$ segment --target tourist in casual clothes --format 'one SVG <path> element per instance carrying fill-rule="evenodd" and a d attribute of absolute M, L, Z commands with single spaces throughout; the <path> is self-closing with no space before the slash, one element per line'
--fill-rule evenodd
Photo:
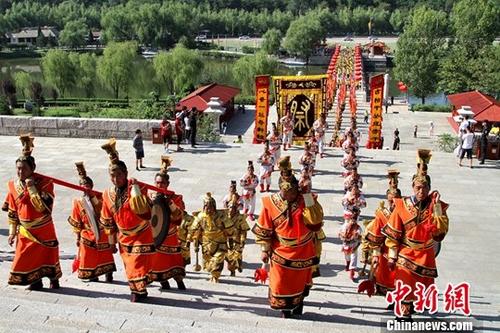
<path fill-rule="evenodd" d="M 466 127 L 465 133 L 462 137 L 462 149 L 460 155 L 459 166 L 462 166 L 462 161 L 465 155 L 466 155 L 469 160 L 470 166 L 471 169 L 472 167 L 472 150 L 474 142 L 474 135 L 471 131 L 470 127 Z"/>
<path fill-rule="evenodd" d="M 165 118 L 161 122 L 160 127 L 160 135 L 161 135 L 165 150 L 166 153 L 170 153 L 169 146 L 172 142 L 172 126 L 169 120 Z"/>
<path fill-rule="evenodd" d="M 175 129 L 177 145 L 177 152 L 183 151 L 183 149 L 180 145 L 183 137 L 183 127 L 184 123 L 183 122 L 183 116 L 177 116 L 175 120 L 175 126 L 174 124 Z"/>
<path fill-rule="evenodd" d="M 190 139 L 191 135 L 190 117 L 190 113 L 191 112 L 187 111 L 183 118 L 184 123 L 185 137 L 185 142 L 188 143 Z"/>
<path fill-rule="evenodd" d="M 484 164 L 486 158 L 487 150 L 488 138 L 489 132 L 490 130 L 487 122 L 483 122 L 482 125 L 482 130 L 480 140 L 480 153 L 481 155 L 479 164 Z"/>
<path fill-rule="evenodd" d="M 139 167 L 142 168 L 146 168 L 143 164 L 144 152 L 143 143 L 142 132 L 139 128 L 135 131 L 135 135 L 136 134 L 133 139 L 133 146 L 135 150 L 136 158 L 136 171 L 140 171 Z"/>
<path fill-rule="evenodd" d="M 196 146 L 197 123 L 198 112 L 197 107 L 193 107 L 190 113 L 189 123 L 190 129 L 190 135 L 191 147 L 195 148 Z"/>
<path fill-rule="evenodd" d="M 393 150 L 400 150 L 400 144 L 399 131 L 396 130 L 394 133 L 394 139 L 393 146 Z"/>

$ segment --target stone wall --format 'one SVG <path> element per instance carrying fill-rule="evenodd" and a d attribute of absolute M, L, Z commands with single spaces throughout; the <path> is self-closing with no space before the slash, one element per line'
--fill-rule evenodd
<path fill-rule="evenodd" d="M 135 129 L 142 129 L 144 140 L 150 140 L 152 136 L 152 128 L 159 127 L 161 121 L 157 120 L 121 119 L 85 118 L 55 117 L 6 116 L 0 116 L 0 135 L 12 135 L 16 136 L 22 134 L 31 133 L 35 136 L 66 137 L 96 138 L 103 139 L 114 137 L 118 139 L 131 139 L 135 134 Z"/>

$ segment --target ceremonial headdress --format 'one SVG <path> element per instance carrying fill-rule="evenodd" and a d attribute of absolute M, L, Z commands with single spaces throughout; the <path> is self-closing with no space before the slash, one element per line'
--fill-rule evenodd
<path fill-rule="evenodd" d="M 80 179 L 79 183 L 82 185 L 86 185 L 89 184 L 92 186 L 93 186 L 93 182 L 91 178 L 87 176 L 86 170 L 84 164 L 85 163 L 81 161 L 79 162 L 75 162 L 75 164 L 77 171 L 78 175 Z"/>
<path fill-rule="evenodd" d="M 161 157 L 161 161 L 160 174 L 166 175 L 167 173 L 168 175 L 168 169 L 172 164 L 172 158 L 168 156 L 162 155 Z"/>
<path fill-rule="evenodd" d="M 107 152 L 110 162 L 109 166 L 110 170 L 120 169 L 123 171 L 127 171 L 127 167 L 123 161 L 119 160 L 119 155 L 117 150 L 116 149 L 116 142 L 115 138 L 110 138 L 108 142 L 100 147 Z"/>
<path fill-rule="evenodd" d="M 33 142 L 35 138 L 30 135 L 32 134 L 24 134 L 19 137 L 20 140 L 22 145 L 22 153 L 20 157 L 15 161 L 18 162 L 24 162 L 28 164 L 32 170 L 34 170 L 36 166 L 34 157 L 31 156 L 34 146 Z"/>
<path fill-rule="evenodd" d="M 400 172 L 396 169 L 388 169 L 387 171 L 387 175 L 389 182 L 389 186 L 387 192 L 387 194 L 392 194 L 398 197 L 402 196 L 401 195 L 401 191 L 398 188 L 398 180 Z"/>
<path fill-rule="evenodd" d="M 294 187 L 298 188 L 298 182 L 296 178 L 294 177 L 292 168 L 290 160 L 290 156 L 284 156 L 279 160 L 278 164 L 280 172 L 279 187 L 280 189 L 285 191 L 289 190 Z"/>
<path fill-rule="evenodd" d="M 216 209 L 216 202 L 214 198 L 213 198 L 211 193 L 209 192 L 207 192 L 203 200 L 203 208 L 206 208 L 210 206 Z"/>
<path fill-rule="evenodd" d="M 430 177 L 427 173 L 428 169 L 428 165 L 432 156 L 430 149 L 417 149 L 417 172 L 412 178 L 412 183 L 418 182 L 426 184 L 430 187 L 431 185 L 431 181 Z"/>
<path fill-rule="evenodd" d="M 236 180 L 231 180 L 230 188 L 235 191 L 236 191 L 236 188 L 237 184 Z"/>
<path fill-rule="evenodd" d="M 252 169 L 250 170 L 254 171 L 254 168 L 253 161 L 248 161 L 248 164 L 247 169 Z"/>

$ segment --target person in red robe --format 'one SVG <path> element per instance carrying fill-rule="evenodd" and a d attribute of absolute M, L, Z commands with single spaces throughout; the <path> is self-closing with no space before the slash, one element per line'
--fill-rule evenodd
<path fill-rule="evenodd" d="M 79 265 L 78 270 L 78 278 L 84 280 L 95 282 L 99 280 L 99 276 L 105 275 L 106 282 L 113 282 L 113 272 L 116 271 L 113 255 L 116 251 L 116 247 L 109 244 L 108 237 L 99 222 L 102 205 L 102 197 L 99 197 L 85 193 L 82 197 L 73 199 L 71 216 L 70 214 L 68 221 L 76 235 L 76 243 L 78 250 Z M 87 176 L 83 162 L 76 163 L 78 173 L 80 177 L 79 184 L 89 190 L 93 189 L 93 180 Z"/>
<path fill-rule="evenodd" d="M 151 209 L 146 189 L 138 185 L 135 179 L 128 179 L 128 172 L 125 163 L 118 158 L 118 153 L 115 148 L 116 141 L 112 140 L 101 147 L 108 152 L 110 159 L 109 173 L 113 186 L 104 191 L 100 222 L 108 235 L 110 244 L 115 245 L 118 241 L 119 251 L 125 266 L 125 270 L 131 292 L 131 302 L 137 302 L 144 301 L 147 297 L 147 284 L 151 282 L 151 276 L 152 258 L 155 253 L 153 237 L 150 221 L 151 215 Z"/>
<path fill-rule="evenodd" d="M 269 284 L 269 302 L 272 309 L 282 310 L 282 317 L 289 318 L 293 315 L 301 315 L 303 310 L 304 298 L 309 294 L 309 290 L 312 285 L 312 274 L 313 266 L 319 263 L 315 243 L 315 233 L 321 229 L 323 217 L 322 207 L 311 193 L 301 194 L 297 179 L 293 176 L 289 156 L 285 156 L 279 163 L 281 172 L 279 183 L 280 192 L 262 198 L 262 210 L 258 220 L 252 230 L 256 237 L 256 241 L 262 248 L 261 258 L 264 263 L 270 261 Z"/>
<path fill-rule="evenodd" d="M 29 285 L 28 290 L 41 290 L 43 286 L 42 278 L 46 277 L 50 279 L 50 289 L 56 289 L 60 287 L 59 280 L 62 275 L 59 259 L 59 253 L 58 242 L 52 218 L 52 210 L 54 199 L 54 187 L 52 181 L 34 173 L 36 167 L 35 159 L 31 156 L 34 138 L 28 135 L 24 135 L 20 137 L 23 147 L 23 155 L 16 160 L 17 180 L 9 180 L 8 185 L 8 196 L 7 194 L 9 233 L 8 242 L 11 247 L 16 242 L 15 254 L 8 281 L 9 285 Z"/>
<path fill-rule="evenodd" d="M 182 196 L 177 194 L 169 195 L 168 197 L 161 193 L 154 192 L 150 194 L 151 200 L 164 200 L 169 212 L 170 216 L 168 231 L 166 236 L 160 245 L 156 246 L 156 252 L 153 257 L 152 262 L 152 271 L 151 273 L 152 281 L 158 281 L 161 285 L 161 289 L 170 289 L 169 279 L 173 278 L 176 282 L 179 290 L 187 290 L 182 278 L 186 276 L 184 261 L 181 251 L 181 244 L 178 237 L 178 229 L 183 220 L 185 206 Z M 167 190 L 170 184 L 169 177 L 167 171 L 170 161 L 168 157 L 162 155 L 162 166 L 159 173 L 155 174 L 155 185 L 159 188 Z"/>
<path fill-rule="evenodd" d="M 387 208 L 382 200 L 375 213 L 375 217 L 366 227 L 364 238 L 371 253 L 371 265 L 376 286 L 376 290 L 377 294 L 386 296 L 387 291 L 394 290 L 394 271 L 389 270 L 388 263 L 388 248 L 384 245 L 385 237 L 382 233 L 382 230 L 387 223 L 392 212 L 393 212 L 395 199 L 401 198 L 401 191 L 397 188 L 398 184 L 397 179 L 399 172 L 396 170 L 389 170 L 390 188 L 386 191 L 387 197 Z"/>
<path fill-rule="evenodd" d="M 388 264 L 389 270 L 394 270 L 394 278 L 396 283 L 399 279 L 406 285 L 410 287 L 411 291 L 405 299 L 402 305 L 402 320 L 411 319 L 412 303 L 417 299 L 415 294 L 417 281 L 428 287 L 434 283 L 434 279 L 438 277 L 435 258 L 435 250 L 437 243 L 443 240 L 448 230 L 449 221 L 446 212 L 448 205 L 440 200 L 440 194 L 436 191 L 430 193 L 431 185 L 431 180 L 427 173 L 427 164 L 430 159 L 430 150 L 419 149 L 418 154 L 419 163 L 417 173 L 413 177 L 412 184 L 414 195 L 394 200 L 394 209 L 387 224 L 382 228 L 382 234 L 386 237 L 385 244 L 388 248 Z"/>

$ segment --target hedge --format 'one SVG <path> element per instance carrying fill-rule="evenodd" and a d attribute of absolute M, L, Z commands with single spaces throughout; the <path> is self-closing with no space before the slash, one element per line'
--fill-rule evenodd
<path fill-rule="evenodd" d="M 450 105 L 446 105 L 428 104 L 414 104 L 416 105 L 412 105 L 412 110 L 414 111 L 418 111 L 437 112 L 451 112 L 452 108 Z"/>

